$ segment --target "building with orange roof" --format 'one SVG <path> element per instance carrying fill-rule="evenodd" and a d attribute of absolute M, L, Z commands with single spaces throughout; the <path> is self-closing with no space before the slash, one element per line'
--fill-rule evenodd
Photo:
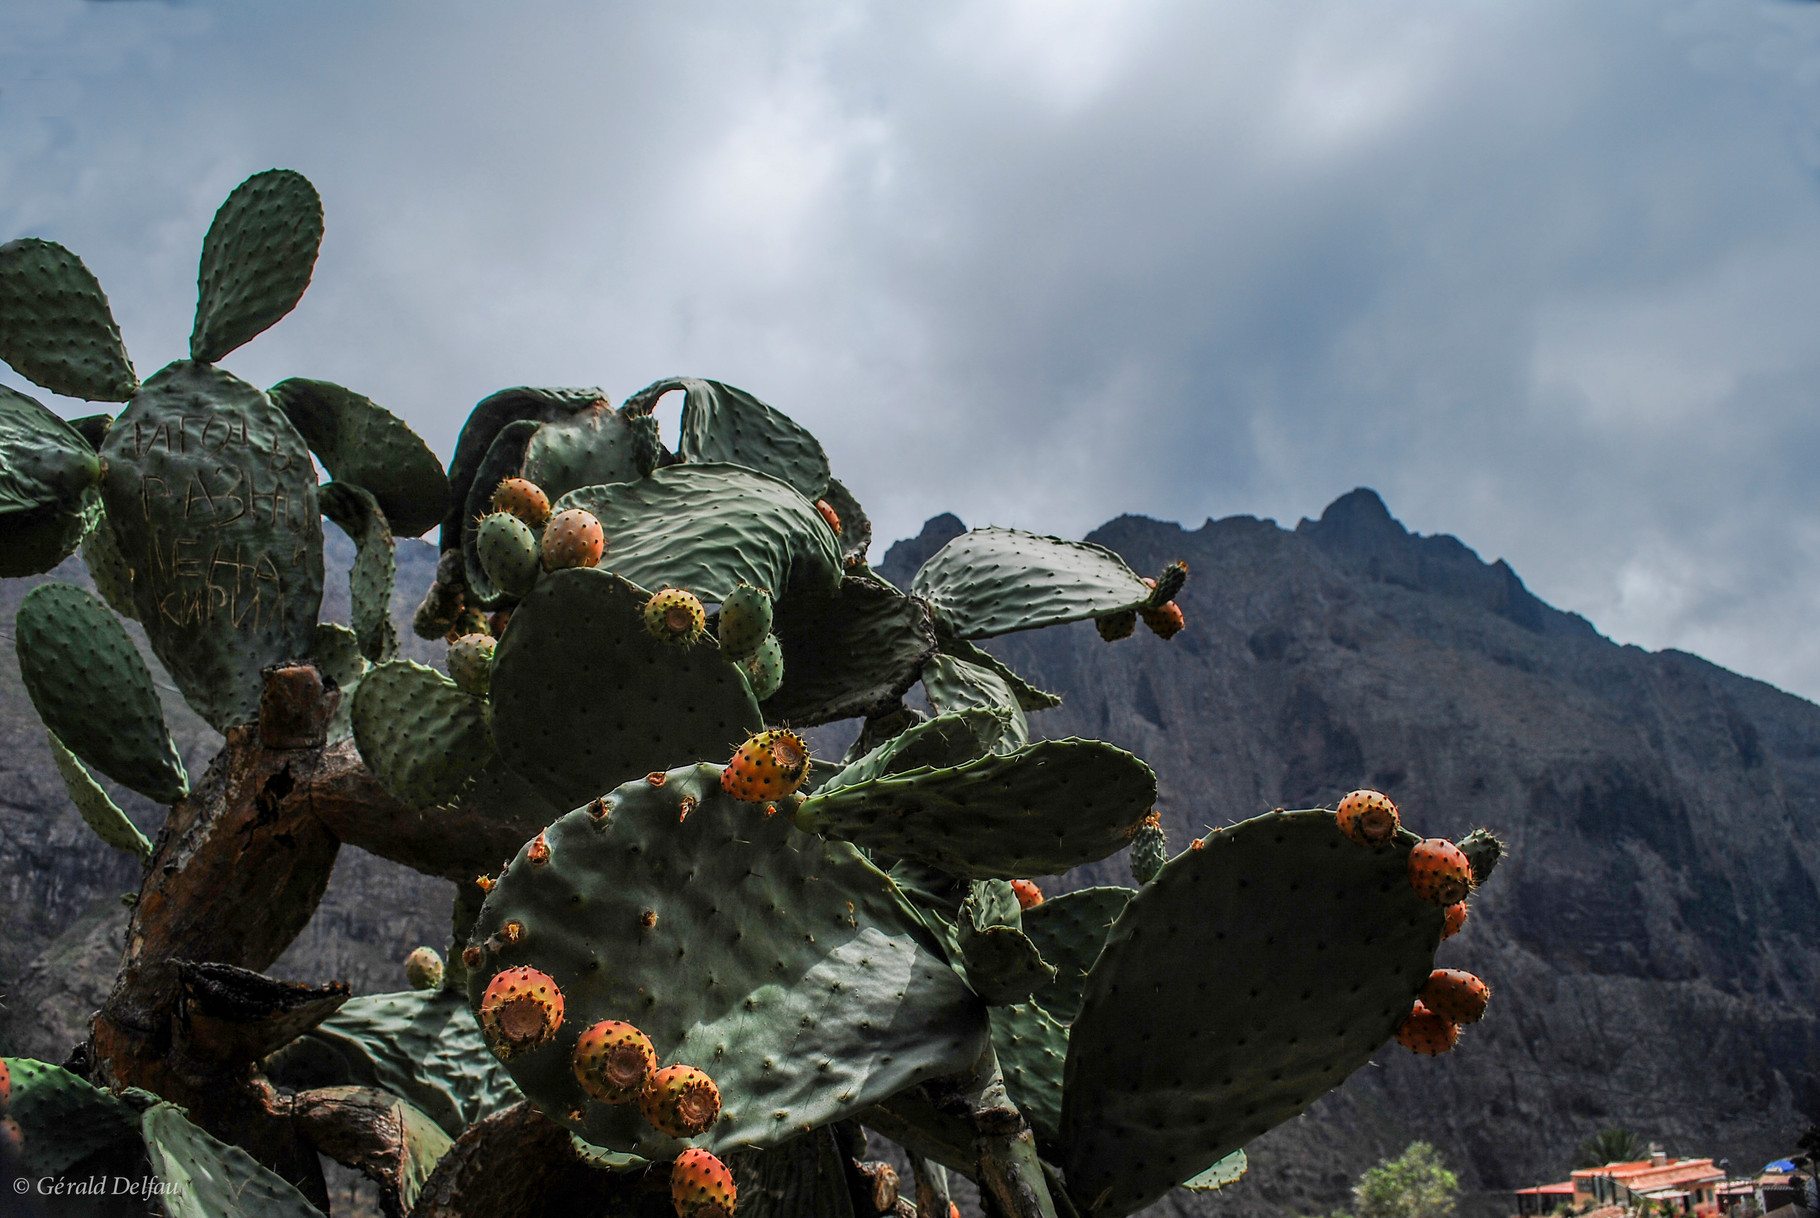
<path fill-rule="evenodd" d="M 1717 1167 L 1712 1159 L 1672 1159 L 1652 1144 L 1650 1160 L 1608 1164 L 1603 1167 L 1574 1171 L 1572 1183 L 1575 1201 L 1593 1206 L 1620 1206 L 1627 1210 L 1641 1209 L 1644 1205 L 1671 1208 L 1685 1214 L 1715 1214 L 1718 1209 L 1718 1192 L 1726 1181 L 1726 1171 Z"/>

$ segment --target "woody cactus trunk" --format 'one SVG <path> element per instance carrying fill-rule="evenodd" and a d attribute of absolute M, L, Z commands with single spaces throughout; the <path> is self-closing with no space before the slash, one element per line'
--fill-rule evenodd
<path fill-rule="evenodd" d="M 1171 857 L 1153 809 L 1156 778 L 1139 758 L 1101 741 L 1033 739 L 1028 716 L 1057 703 L 976 644 L 1005 633 L 1094 619 L 1106 639 L 1182 630 L 1180 563 L 1145 580 L 1104 548 L 997 527 L 962 534 L 924 564 L 905 594 L 868 568 L 869 522 L 811 434 L 752 394 L 708 379 L 663 379 L 614 408 L 597 389 L 506 389 L 474 407 L 447 471 L 399 419 L 358 393 L 315 379 L 255 388 L 218 363 L 293 308 L 309 281 L 323 224 L 316 192 L 295 172 L 267 171 L 234 190 L 205 236 L 190 354 L 140 383 L 95 278 L 61 246 L 28 238 L 0 247 L 0 358 L 52 392 L 126 406 L 70 424 L 24 394 L 0 389 L 0 561 L 7 576 L 42 574 L 79 549 L 100 593 L 44 582 L 24 599 L 15 629 L 21 671 L 75 803 L 102 841 L 145 862 L 120 974 L 83 1050 L 62 1066 L 11 1059 L 0 1074 L 0 1154 L 25 1175 L 135 1170 L 182 1188 L 186 1214 L 307 1214 L 327 1207 L 319 1154 L 366 1171 L 391 1215 L 948 1213 L 950 1172 L 976 1180 L 989 1212 L 1026 1218 L 1115 1218 L 1179 1188 L 1220 1188 L 1243 1173 L 1245 1142 L 1302 1110 L 1396 1037 L 1421 1052 L 1441 1052 L 1483 1008 L 1484 985 L 1432 972 L 1433 954 L 1497 859 L 1496 839 L 1420 843 L 1387 800 L 1361 792 L 1335 810 L 1277 811 L 1206 835 Z M 344 845 L 458 882 L 447 955 L 413 953 L 408 991 L 376 995 L 262 975 L 310 918 Z M 440 524 L 442 558 L 414 629 L 450 642 L 448 674 L 401 659 L 389 615 L 395 541 Z M 227 741 L 199 781 L 185 773 L 124 618 L 133 618 L 183 696 Z M 350 627 L 320 622 L 323 516 L 354 539 Z M 1129 849 L 1136 888 L 1093 887 L 1048 897 L 1032 882 Z M 170 807 L 152 842 L 109 801 L 94 771 Z M 865 725 L 845 758 L 812 758 L 795 729 L 858 717 Z M 914 1181 L 864 1157 L 867 1128 L 909 1150 Z M 668 448 L 651 410 L 670 391 L 683 393 L 680 436 Z"/>

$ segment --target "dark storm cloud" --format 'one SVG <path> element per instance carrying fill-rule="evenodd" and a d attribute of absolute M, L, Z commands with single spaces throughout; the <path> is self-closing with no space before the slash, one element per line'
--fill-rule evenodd
<path fill-rule="evenodd" d="M 1538 593 L 1626 641 L 1687 648 L 1807 694 L 1820 693 L 1820 649 L 1805 628 L 1820 590 L 1820 517 L 1808 472 L 1820 450 L 1820 353 L 1809 335 L 1820 304 L 1820 5 L 1730 3 L 1227 3 L 674 6 L 603 13 L 599 6 L 361 5 L 85 5 L 73 1 L 0 10 L 0 236 L 49 235 L 81 251 L 108 287 L 143 374 L 182 352 L 197 246 L 215 204 L 246 174 L 277 163 L 303 170 L 325 194 L 329 233 L 314 286 L 295 315 L 227 362 L 259 384 L 300 373 L 344 381 L 407 415 L 446 456 L 468 404 L 507 383 L 600 383 L 615 399 L 671 371 L 718 376 L 750 388 L 814 427 L 890 538 L 938 511 L 1076 535 L 1127 509 L 1185 522 L 1241 511 L 1293 521 L 1356 485 L 1374 485 L 1406 523 L 1508 558 Z"/>

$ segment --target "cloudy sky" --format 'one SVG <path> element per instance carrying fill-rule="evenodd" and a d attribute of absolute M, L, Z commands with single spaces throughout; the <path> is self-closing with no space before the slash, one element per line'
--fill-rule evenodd
<path fill-rule="evenodd" d="M 142 376 L 185 351 L 199 242 L 220 199 L 247 174 L 278 164 L 307 173 L 324 196 L 328 231 L 312 288 L 295 314 L 225 362 L 256 384 L 301 374 L 347 383 L 406 417 L 445 458 L 472 402 L 508 384 L 599 385 L 615 400 L 666 374 L 708 375 L 748 388 L 814 428 L 889 540 L 937 512 L 1075 536 L 1126 510 L 1186 523 L 1243 512 L 1292 524 L 1358 484 L 1376 487 L 1403 522 L 1508 559 L 1538 594 L 1627 643 L 1683 649 L 1820 698 L 1820 339 L 1820 4 L 1796 0 L 1189 0 L 672 4 L 392 2 L 192 3 L 0 0 L 0 238 L 41 235 L 76 249 L 104 283 Z"/>

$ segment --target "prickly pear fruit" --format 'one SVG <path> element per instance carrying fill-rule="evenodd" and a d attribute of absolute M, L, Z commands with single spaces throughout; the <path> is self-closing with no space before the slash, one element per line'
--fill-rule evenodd
<path fill-rule="evenodd" d="M 4 1113 L 10 1103 L 11 1089 L 10 1071 L 5 1061 L 0 1058 L 0 1113 Z"/>
<path fill-rule="evenodd" d="M 842 533 L 842 524 L 836 510 L 825 500 L 819 500 L 814 504 L 818 512 L 834 533 L 838 536 Z"/>
<path fill-rule="evenodd" d="M 1430 1010 L 1458 1024 L 1478 1022 L 1484 1015 L 1489 997 L 1489 988 L 1481 979 L 1467 971 L 1455 969 L 1435 969 L 1420 992 L 1420 1001 Z"/>
<path fill-rule="evenodd" d="M 1336 814 L 1340 831 L 1351 841 L 1364 845 L 1375 845 L 1394 839 L 1399 827 L 1399 814 L 1395 804 L 1386 796 L 1373 790 L 1358 790 L 1350 793 L 1340 801 Z"/>
<path fill-rule="evenodd" d="M 1441 838 L 1423 840 L 1412 849 L 1407 864 L 1410 883 L 1419 897 L 1435 905 L 1448 906 L 1463 900 L 1470 892 L 1472 872 L 1466 856 L 1451 841 Z"/>
<path fill-rule="evenodd" d="M 773 618 L 772 598 L 767 590 L 742 583 L 726 595 L 720 609 L 718 636 L 723 657 L 736 662 L 743 662 L 755 654 L 769 634 Z"/>
<path fill-rule="evenodd" d="M 621 1104 L 637 1099 L 656 1069 L 657 1059 L 653 1045 L 644 1033 L 628 1023 L 608 1020 L 596 1023 L 582 1034 L 574 1050 L 572 1062 L 576 1078 L 593 1098 L 607 1104 Z"/>
<path fill-rule="evenodd" d="M 707 1129 L 718 1117 L 721 1105 L 718 1088 L 707 1074 L 691 1066 L 677 1064 L 658 1071 L 651 1076 L 639 1097 L 640 1111 L 655 1129 L 674 1137 L 690 1137 Z"/>
<path fill-rule="evenodd" d="M 1421 1001 L 1417 1001 L 1410 1014 L 1399 1028 L 1395 1036 L 1398 1043 L 1419 1054 L 1438 1055 L 1453 1048 L 1458 1039 L 1459 1028 L 1453 1021 L 1429 1009 Z"/>
<path fill-rule="evenodd" d="M 1481 828 L 1473 831 L 1459 841 L 1459 848 L 1467 858 L 1472 871 L 1472 883 L 1475 888 L 1486 882 L 1502 856 L 1504 844 L 1487 830 Z"/>
<path fill-rule="evenodd" d="M 488 633 L 487 619 L 476 609 L 464 606 L 456 611 L 449 628 L 443 636 L 446 642 L 451 642 L 467 634 Z"/>
<path fill-rule="evenodd" d="M 496 643 L 492 636 L 482 633 L 472 633 L 458 638 L 450 645 L 447 660 L 448 673 L 457 687 L 473 697 L 487 698 L 490 687 L 490 679 Z"/>
<path fill-rule="evenodd" d="M 1450 938 L 1462 928 L 1468 918 L 1468 907 L 1464 901 L 1448 906 L 1445 911 L 1444 926 L 1442 939 Z"/>
<path fill-rule="evenodd" d="M 736 1209 L 737 1191 L 732 1174 L 722 1162 L 708 1151 L 692 1148 L 679 1155 L 671 1169 L 671 1196 L 679 1218 L 733 1218 Z"/>
<path fill-rule="evenodd" d="M 656 593 L 648 600 L 644 609 L 644 621 L 647 629 L 652 636 L 665 643 L 692 644 L 701 638 L 705 630 L 706 615 L 700 600 L 686 590 L 666 588 Z"/>
<path fill-rule="evenodd" d="M 440 988 L 444 975 L 444 964 L 439 954 L 429 946 L 420 946 L 409 954 L 404 965 L 407 980 L 413 989 L 423 991 L 432 991 Z"/>
<path fill-rule="evenodd" d="M 1013 879 L 1010 883 L 1022 910 L 1027 910 L 1043 904 L 1044 895 L 1036 883 L 1026 879 Z"/>
<path fill-rule="evenodd" d="M 583 509 L 574 508 L 555 514 L 544 527 L 541 543 L 542 561 L 545 569 L 551 571 L 577 567 L 595 567 L 601 560 L 606 550 L 606 539 L 600 522 L 593 514 Z"/>
<path fill-rule="evenodd" d="M 496 512 L 482 520 L 476 536 L 477 553 L 482 567 L 488 578 L 500 589 L 513 595 L 526 595 L 535 583 L 540 565 L 537 538 L 531 527 L 516 515 Z"/>
<path fill-rule="evenodd" d="M 1142 581 L 1152 589 L 1151 601 L 1139 607 L 1137 612 L 1149 628 L 1162 639 L 1170 639 L 1185 626 L 1185 619 L 1181 609 L 1173 600 L 1165 599 L 1158 602 L 1158 581 L 1145 577 Z M 1185 580 L 1185 565 L 1182 571 Z"/>
<path fill-rule="evenodd" d="M 1100 638 L 1108 642 L 1118 641 L 1130 637 L 1135 630 L 1137 615 L 1135 611 L 1125 610 L 1103 615 L 1094 619 Z"/>
<path fill-rule="evenodd" d="M 774 729 L 756 733 L 740 746 L 722 773 L 721 786 L 738 801 L 761 802 L 778 799 L 795 791 L 807 778 L 809 771 L 809 749 L 803 739 L 787 729 Z"/>
<path fill-rule="evenodd" d="M 1147 815 L 1136 831 L 1130 850 L 1130 868 L 1135 881 L 1141 885 L 1149 883 L 1160 870 L 1167 859 L 1166 835 L 1160 821 L 1160 815 L 1153 811 Z"/>
<path fill-rule="evenodd" d="M 551 506 L 548 497 L 540 487 L 524 478 L 509 478 L 501 481 L 494 491 L 491 502 L 492 512 L 512 514 L 533 529 L 541 529 L 551 516 Z"/>
<path fill-rule="evenodd" d="M 784 664 L 781 646 L 775 635 L 767 634 L 753 655 L 742 663 L 754 699 L 761 702 L 772 696 L 782 684 L 784 673 Z"/>
<path fill-rule="evenodd" d="M 23 1130 L 16 1120 L 8 1117 L 0 1119 L 0 1149 L 9 1155 L 18 1155 L 23 1148 L 24 1142 Z"/>
<path fill-rule="evenodd" d="M 553 979 L 543 972 L 524 966 L 503 970 L 492 979 L 482 997 L 479 1013 L 481 1026 L 496 1056 L 503 1060 L 545 1044 L 562 1024 L 564 1004 L 563 995 Z"/>
<path fill-rule="evenodd" d="M 507 625 L 511 617 L 511 608 L 506 608 L 494 612 L 486 620 L 486 629 L 496 640 L 502 638 Z"/>

